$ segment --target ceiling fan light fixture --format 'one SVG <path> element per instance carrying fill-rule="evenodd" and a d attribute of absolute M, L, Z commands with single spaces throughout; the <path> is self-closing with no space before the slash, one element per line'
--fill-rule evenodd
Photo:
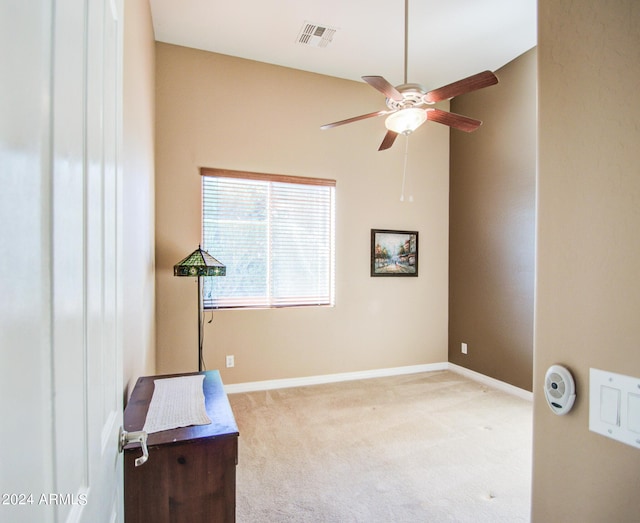
<path fill-rule="evenodd" d="M 385 125 L 387 129 L 396 133 L 406 135 L 410 134 L 414 131 L 427 120 L 427 115 L 425 110 L 414 107 L 406 108 L 393 113 L 386 118 Z"/>

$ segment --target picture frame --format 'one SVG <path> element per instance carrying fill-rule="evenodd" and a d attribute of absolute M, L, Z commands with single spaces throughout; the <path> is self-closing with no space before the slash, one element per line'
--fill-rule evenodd
<path fill-rule="evenodd" d="M 371 229 L 371 277 L 418 277 L 418 231 L 407 231 L 383 229 Z"/>

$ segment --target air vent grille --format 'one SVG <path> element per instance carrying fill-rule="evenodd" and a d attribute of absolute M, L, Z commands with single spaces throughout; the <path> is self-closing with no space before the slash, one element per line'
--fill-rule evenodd
<path fill-rule="evenodd" d="M 299 34 L 297 39 L 297 43 L 314 47 L 325 48 L 330 44 L 337 30 L 334 28 L 305 21 Z"/>

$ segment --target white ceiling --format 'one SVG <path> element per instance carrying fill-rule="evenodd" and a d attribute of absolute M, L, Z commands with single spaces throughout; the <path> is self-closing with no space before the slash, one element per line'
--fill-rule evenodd
<path fill-rule="evenodd" d="M 396 86 L 404 81 L 404 0 L 150 0 L 156 41 L 164 42 L 357 81 L 364 75 L 380 75 Z M 536 45 L 536 0 L 409 0 L 408 49 L 408 83 L 421 83 L 428 89 L 433 89 L 487 69 L 494 71 Z M 298 38 L 305 21 L 337 29 L 330 43 L 323 48 L 300 44 Z"/>

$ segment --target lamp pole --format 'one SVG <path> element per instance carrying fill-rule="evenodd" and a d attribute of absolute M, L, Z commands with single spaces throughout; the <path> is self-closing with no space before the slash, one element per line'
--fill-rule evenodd
<path fill-rule="evenodd" d="M 202 364 L 203 358 L 202 353 L 203 349 L 202 342 L 202 282 L 202 276 L 197 276 L 198 282 L 198 371 L 201 372 L 202 370 Z"/>

